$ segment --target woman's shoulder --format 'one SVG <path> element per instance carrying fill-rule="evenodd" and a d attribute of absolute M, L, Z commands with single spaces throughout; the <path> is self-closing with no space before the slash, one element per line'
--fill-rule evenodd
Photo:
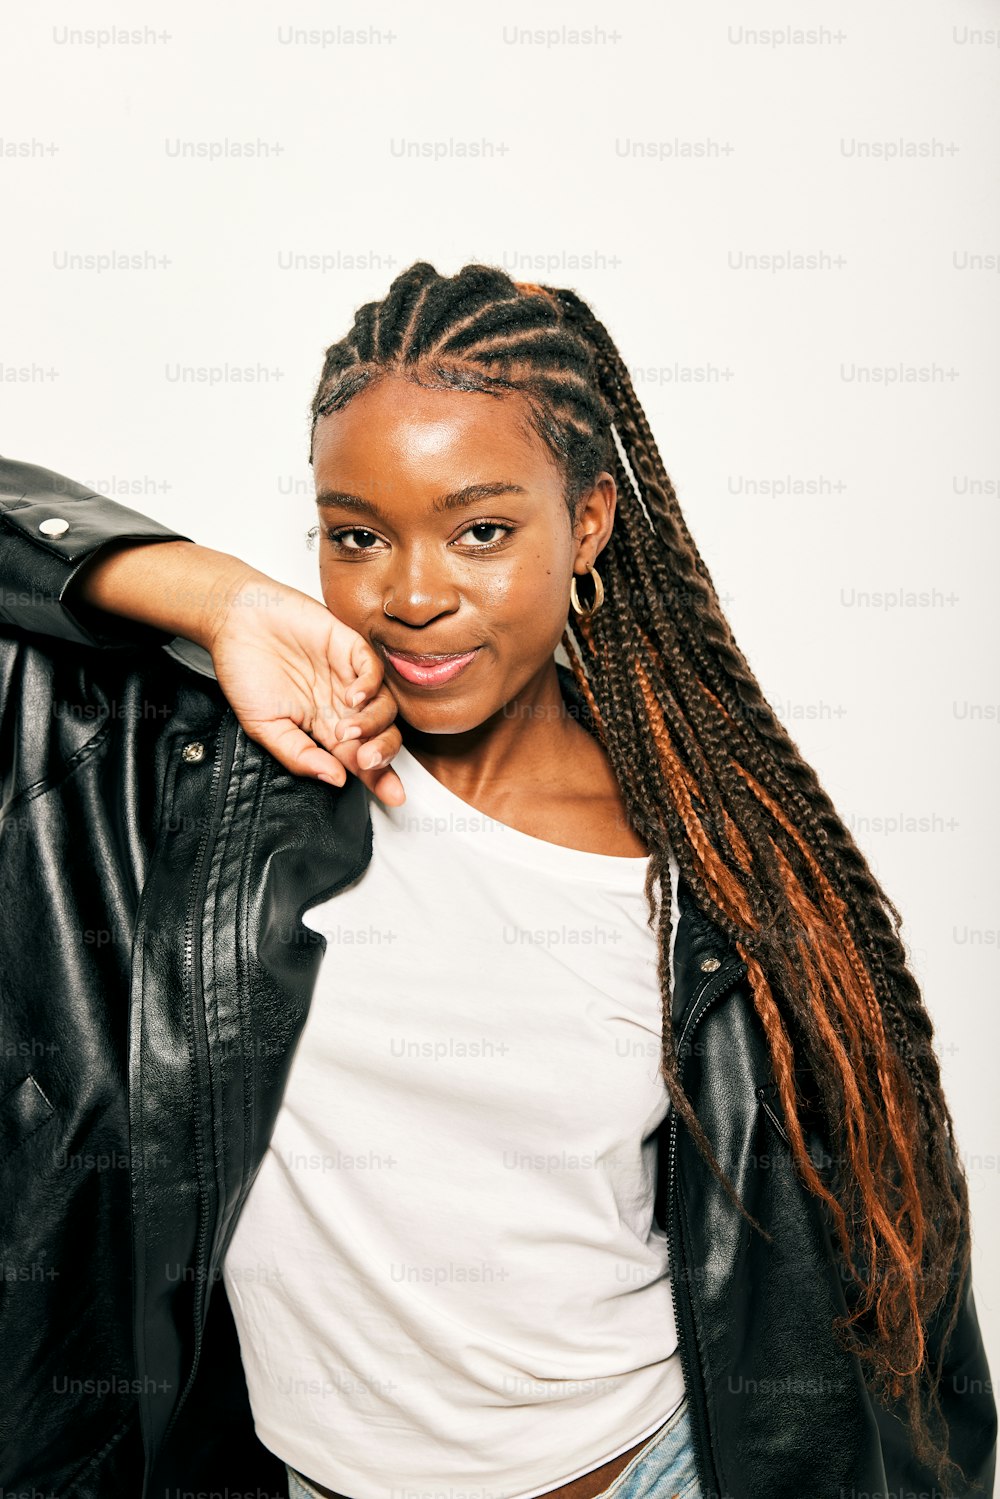
<path fill-rule="evenodd" d="M 0 627 L 0 741 L 4 745 L 2 771 L 7 798 L 31 786 L 45 786 L 99 746 L 115 739 L 130 739 L 150 750 L 152 741 L 162 730 L 182 731 L 187 723 L 199 727 L 214 721 L 228 707 L 206 654 L 194 643 L 177 638 L 160 645 L 143 644 L 113 649 L 93 647 L 12 627 Z"/>

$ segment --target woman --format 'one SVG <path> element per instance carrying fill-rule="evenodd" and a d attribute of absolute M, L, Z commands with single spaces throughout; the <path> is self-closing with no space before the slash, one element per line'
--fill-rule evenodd
<path fill-rule="evenodd" d="M 477 264 L 448 279 L 419 261 L 329 349 L 312 410 L 324 608 L 249 567 L 79 490 L 54 495 L 13 472 L 4 509 L 6 578 L 32 594 L 7 593 L 11 796 L 21 843 L 52 845 L 74 811 L 101 866 L 127 870 L 103 899 L 103 926 L 129 951 L 100 974 L 130 998 L 127 1057 L 118 1029 L 106 1042 L 128 1086 L 101 1101 L 104 1133 L 128 1136 L 135 1334 L 118 1359 L 144 1375 L 137 1395 L 148 1498 L 176 1476 L 182 1444 L 209 1453 L 207 1427 L 235 1387 L 223 1353 L 231 1307 L 258 1440 L 281 1460 L 291 1494 L 374 1499 L 396 1483 L 492 1489 L 513 1499 L 880 1491 L 989 1492 L 997 1421 L 971 1293 L 968 1199 L 925 1011 L 898 937 L 899 917 L 738 653 L 615 344 L 575 293 L 517 283 Z M 133 1471 L 139 1430 L 127 1397 L 88 1459 L 60 1457 L 64 1491 L 85 1496 Z M 34 1061 L 14 1072 L 14 1143 L 38 1141 L 57 1114 Z M 126 837 L 93 792 L 56 821 L 51 794 L 77 793 L 108 755 L 127 796 Z M 39 752 L 27 732 L 73 702 L 78 716 Z M 195 684 L 175 637 L 201 644 L 212 664 Z M 116 1188 L 101 1180 L 93 1195 L 105 1235 Z M 327 815 L 307 787 L 310 778 L 340 787 Z M 110 666 L 75 643 L 124 646 Z M 240 1455 L 212 1455 L 232 1484 Z M 26 1027 L 45 1004 L 38 991 L 23 1004 Z M 93 1006 L 100 996 L 89 968 L 79 980 Z"/>

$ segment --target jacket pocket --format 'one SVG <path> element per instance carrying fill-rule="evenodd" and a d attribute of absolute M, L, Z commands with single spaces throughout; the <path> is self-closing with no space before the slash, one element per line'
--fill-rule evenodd
<path fill-rule="evenodd" d="M 33 1076 L 29 1073 L 0 1099 L 0 1159 L 4 1159 L 47 1122 L 54 1112 L 54 1108 Z"/>
<path fill-rule="evenodd" d="M 770 1083 L 757 1087 L 756 1094 L 760 1107 L 786 1144 L 790 1144 L 788 1135 L 781 1117 L 781 1107 L 776 1083 Z"/>
<path fill-rule="evenodd" d="M 806 1153 L 816 1173 L 828 1188 L 836 1193 L 840 1190 L 835 1167 L 835 1159 L 829 1147 L 826 1130 L 818 1116 L 807 1110 L 804 1117 L 800 1120 Z M 776 1131 L 790 1151 L 792 1150 L 789 1133 L 785 1121 L 785 1115 L 776 1081 L 756 1087 L 755 1093 L 760 1111 L 769 1121 L 768 1127 Z"/>

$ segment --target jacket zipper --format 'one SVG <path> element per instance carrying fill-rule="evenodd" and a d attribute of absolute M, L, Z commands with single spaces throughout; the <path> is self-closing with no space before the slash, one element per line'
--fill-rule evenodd
<path fill-rule="evenodd" d="M 672 1299 L 684 1385 L 689 1397 L 694 1455 L 702 1494 L 708 1499 L 715 1490 L 715 1484 L 709 1485 L 707 1478 L 711 1447 L 707 1412 L 700 1388 L 692 1383 L 691 1350 L 696 1347 L 696 1335 L 689 1297 L 682 1298 L 678 1287 L 679 1247 L 675 1222 L 677 1123 L 676 1110 L 671 1110 L 669 1130 L 666 1226 Z M 678 1053 L 682 1056 L 684 1043 L 710 1008 L 742 979 L 749 970 L 741 959 L 736 966 L 707 981 L 701 995 L 694 1003 L 677 1044 Z"/>
<path fill-rule="evenodd" d="M 196 1113 L 196 1164 L 200 1179 L 204 1184 L 196 1250 L 194 1320 L 194 1350 L 190 1372 L 164 1432 L 160 1450 L 164 1450 L 197 1376 L 203 1340 L 206 1289 L 211 1270 L 207 1245 L 211 1198 L 208 1181 L 204 1174 L 204 1149 L 201 1116 Z M 201 837 L 195 859 L 195 891 L 189 911 L 185 937 L 184 960 L 185 992 L 191 992 L 194 976 L 194 923 L 204 915 L 204 884 L 202 869 L 209 835 L 217 836 L 221 828 L 221 816 L 216 816 L 206 827 Z M 228 769 L 232 771 L 236 730 L 235 719 L 230 716 L 228 722 L 224 721 L 219 735 L 209 796 L 218 814 L 220 801 L 219 788 L 224 759 Z M 364 860 L 351 869 L 331 888 L 322 892 L 311 904 L 317 904 L 330 898 L 355 879 L 365 866 Z M 241 1200 L 245 1200 L 251 1183 L 246 1183 Z M 230 1227 L 230 1236 L 239 1214 L 238 1208 Z M 193 1014 L 198 1015 L 198 1006 L 193 1004 Z M 371 836 L 371 825 L 369 821 L 369 840 Z"/>
<path fill-rule="evenodd" d="M 185 934 L 183 967 L 185 995 L 191 997 L 192 1031 L 198 1023 L 199 1005 L 195 1003 L 194 964 L 195 924 L 204 916 L 204 876 L 205 854 L 210 836 L 217 836 L 221 826 L 220 790 L 224 760 L 227 769 L 231 771 L 234 759 L 236 732 L 235 720 L 230 709 L 220 722 L 212 771 L 212 779 L 206 801 L 213 809 L 213 814 L 203 829 L 194 859 L 193 892 L 189 905 Z M 195 1260 L 194 1311 L 194 1351 L 190 1371 L 163 1434 L 160 1450 L 164 1448 L 190 1392 L 199 1366 L 203 1335 L 207 1269 L 207 1245 L 212 1189 L 206 1170 L 203 1112 L 197 1104 L 193 1111 L 195 1123 L 195 1162 L 200 1188 L 200 1208 Z M 198 1036 L 193 1036 L 196 1062 Z M 203 994 L 199 983 L 198 998 Z M 207 1040 L 204 1048 L 207 1059 Z"/>

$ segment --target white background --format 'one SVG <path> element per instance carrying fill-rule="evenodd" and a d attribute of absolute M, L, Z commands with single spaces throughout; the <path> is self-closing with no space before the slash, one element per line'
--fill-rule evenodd
<path fill-rule="evenodd" d="M 980 3 L 574 6 L 207 4 L 26 6 L 3 21 L 1 451 L 81 480 L 320 597 L 312 551 L 307 411 L 326 345 L 346 333 L 354 310 L 417 258 L 450 275 L 471 259 L 498 264 L 519 278 L 575 287 L 608 325 L 628 363 L 692 529 L 750 664 L 904 916 L 903 935 L 930 1008 L 974 1202 L 976 1296 L 995 1372 L 1000 1365 L 1000 1283 L 987 1252 L 1000 1230 L 997 1001 L 1000 935 L 996 777 L 1000 695 L 996 665 L 999 213 L 996 187 L 1000 10 Z M 819 269 L 748 269 L 745 256 L 816 255 Z M 72 256 L 139 256 L 146 269 L 73 269 Z M 928 380 L 860 383 L 858 368 L 931 372 Z M 178 379 L 178 371 L 228 368 L 216 383 Z M 859 593 L 892 594 L 895 603 L 859 604 Z M 93 36 L 120 26 L 139 40 Z"/>

